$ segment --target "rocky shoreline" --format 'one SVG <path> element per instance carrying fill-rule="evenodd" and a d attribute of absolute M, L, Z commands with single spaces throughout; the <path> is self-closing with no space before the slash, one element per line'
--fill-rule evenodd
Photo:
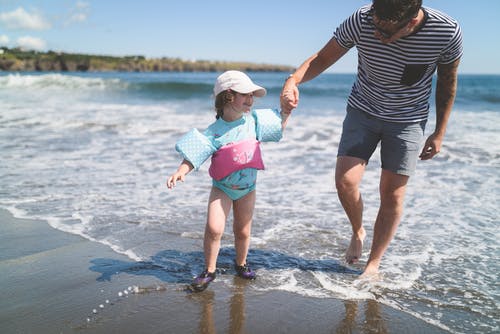
<path fill-rule="evenodd" d="M 253 63 L 245 62 L 209 61 L 205 60 L 185 60 L 178 58 L 146 58 L 143 56 L 127 56 L 121 57 L 111 56 L 80 54 L 48 51 L 48 52 L 25 51 L 18 49 L 9 49 L 4 47 L 0 49 L 0 71 L 17 71 L 15 72 L 34 71 L 92 72 L 105 71 L 136 72 L 216 72 L 228 70 L 254 71 L 261 72 L 289 72 L 294 69 L 291 66 Z"/>

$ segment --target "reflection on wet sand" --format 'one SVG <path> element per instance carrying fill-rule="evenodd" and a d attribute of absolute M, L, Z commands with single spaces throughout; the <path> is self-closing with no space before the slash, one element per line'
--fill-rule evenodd
<path fill-rule="evenodd" d="M 245 294 L 245 287 L 247 282 L 239 278 L 234 278 L 234 285 L 231 289 L 231 295 L 229 305 L 229 327 L 227 333 L 234 334 L 240 334 L 244 333 L 245 319 L 245 302 L 244 298 Z M 193 294 L 192 296 L 199 300 L 201 305 L 201 314 L 199 326 L 199 333 L 206 334 L 210 334 L 221 333 L 221 329 L 217 330 L 214 318 L 215 293 L 211 290 L 205 290 L 204 292 Z"/>
<path fill-rule="evenodd" d="M 199 322 L 199 333 L 208 334 L 222 333 L 237 334 L 245 333 L 246 314 L 245 301 L 246 286 L 247 282 L 238 278 L 234 278 L 234 284 L 229 287 L 227 297 L 216 300 L 214 290 L 205 290 L 204 292 L 192 294 L 191 297 L 199 302 L 201 314 Z M 381 311 L 381 305 L 375 300 L 344 300 L 345 313 L 342 319 L 338 313 L 331 318 L 338 318 L 342 320 L 326 326 L 331 328 L 329 329 L 317 324 L 320 328 L 316 328 L 323 332 L 342 334 L 348 333 L 387 334 L 388 332 L 386 323 Z M 222 301 L 228 301 L 228 304 L 220 305 L 216 305 Z M 220 310 L 227 310 L 226 307 L 230 308 L 221 315 Z M 304 305 L 305 313 L 308 307 Z M 228 321 L 221 319 L 226 319 L 229 315 Z M 311 330 L 315 330 L 313 324 Z M 224 314 L 228 311 L 228 315 Z M 214 311 L 215 306 L 217 311 Z M 326 314 L 331 313 L 327 311 Z"/>
<path fill-rule="evenodd" d="M 199 333 L 208 334 L 212 334 L 216 333 L 216 329 L 213 315 L 214 297 L 214 291 L 204 291 L 202 298 L 200 298 L 202 310 L 199 325 Z"/>
<path fill-rule="evenodd" d="M 244 333 L 245 315 L 244 288 L 236 286 L 234 290 L 234 293 L 230 301 L 230 314 L 229 333 L 233 334 L 237 334 Z"/>
<path fill-rule="evenodd" d="M 380 306 L 378 302 L 374 300 L 369 300 L 357 301 L 347 300 L 344 301 L 345 311 L 345 316 L 336 329 L 335 333 L 339 334 L 354 333 L 371 333 L 384 334 L 388 333 L 386 325 L 380 311 Z M 364 307 L 364 318 L 359 317 L 363 315 L 358 315 L 358 308 Z M 358 326 L 357 320 L 360 322 Z"/>

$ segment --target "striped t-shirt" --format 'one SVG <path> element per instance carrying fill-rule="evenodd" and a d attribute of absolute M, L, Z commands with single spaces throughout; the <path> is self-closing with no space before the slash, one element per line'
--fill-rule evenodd
<path fill-rule="evenodd" d="M 343 48 L 351 48 L 356 45 L 358 53 L 358 72 L 357 77 L 348 100 L 350 106 L 382 119 L 394 122 L 417 122 L 427 119 L 429 108 L 429 100 L 431 92 L 432 78 L 438 64 L 449 64 L 460 58 L 462 54 L 462 40 L 460 28 L 457 22 L 445 14 L 430 8 L 422 8 L 425 15 L 424 22 L 416 32 L 388 44 L 384 44 L 374 36 L 375 29 L 372 18 L 371 4 L 361 8 L 341 24 L 334 33 L 334 37 Z"/>

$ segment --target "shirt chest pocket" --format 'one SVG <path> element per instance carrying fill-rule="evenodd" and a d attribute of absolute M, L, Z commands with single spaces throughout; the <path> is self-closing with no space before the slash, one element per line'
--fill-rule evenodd
<path fill-rule="evenodd" d="M 427 70 L 429 66 L 428 64 L 406 64 L 401 77 L 400 84 L 404 85 L 409 86 L 413 85 L 422 79 L 427 71 Z"/>

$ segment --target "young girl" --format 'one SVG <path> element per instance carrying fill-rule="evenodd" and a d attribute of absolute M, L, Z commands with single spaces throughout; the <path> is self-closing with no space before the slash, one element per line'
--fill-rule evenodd
<path fill-rule="evenodd" d="M 177 142 L 176 149 L 184 159 L 175 173 L 168 178 L 167 183 L 168 188 L 173 188 L 177 181 L 184 181 L 186 175 L 192 170 L 197 169 L 211 156 L 211 165 L 208 172 L 214 181 L 209 198 L 204 240 L 205 270 L 193 280 L 191 286 L 196 291 L 203 291 L 216 277 L 216 263 L 227 217 L 232 205 L 233 209 L 233 227 L 236 254 L 235 269 L 238 276 L 247 279 L 254 279 L 256 275 L 246 262 L 249 247 L 252 218 L 256 197 L 255 193 L 257 170 L 264 169 L 259 143 L 267 141 L 279 141 L 288 115 L 271 109 L 250 110 L 253 104 L 254 97 L 263 97 L 266 93 L 265 89 L 253 83 L 247 75 L 238 71 L 227 71 L 218 77 L 214 87 L 216 119 L 202 134 L 196 129 L 191 130 Z"/>

